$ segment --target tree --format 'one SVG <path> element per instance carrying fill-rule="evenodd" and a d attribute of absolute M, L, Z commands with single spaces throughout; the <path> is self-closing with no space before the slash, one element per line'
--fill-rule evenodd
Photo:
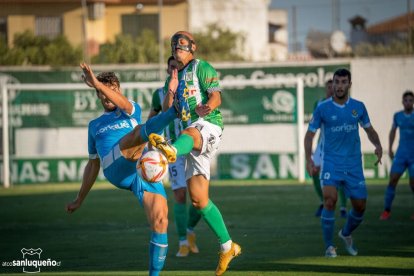
<path fill-rule="evenodd" d="M 206 31 L 194 33 L 194 38 L 197 44 L 197 56 L 204 59 L 211 61 L 240 61 L 244 59 L 240 53 L 241 48 L 244 43 L 244 38 L 242 34 L 238 33 L 231 32 L 230 30 L 219 27 L 217 24 L 208 25 Z"/>
<path fill-rule="evenodd" d="M 44 36 L 36 36 L 30 31 L 24 31 L 26 32 L 16 34 L 13 41 L 14 47 L 9 49 L 4 40 L 0 40 L 0 60 L 2 65 L 49 65 L 53 66 L 70 65 L 77 65 L 81 60 L 82 53 L 80 48 L 73 48 L 64 36 L 58 36 L 54 39 L 50 39 Z"/>

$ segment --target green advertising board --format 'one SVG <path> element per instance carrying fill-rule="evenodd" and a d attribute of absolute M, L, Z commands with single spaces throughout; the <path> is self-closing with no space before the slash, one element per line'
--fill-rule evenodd
<path fill-rule="evenodd" d="M 223 113 L 225 125 L 249 124 L 295 123 L 296 115 L 296 87 L 291 82 L 298 78 L 302 78 L 304 82 L 304 88 L 305 120 L 309 120 L 316 102 L 324 96 L 324 87 L 326 80 L 332 78 L 333 72 L 339 67 L 350 67 L 344 63 L 339 65 L 283 67 L 270 66 L 261 68 L 254 67 L 224 68 L 217 69 L 222 80 L 255 80 L 258 85 L 234 88 L 230 87 L 223 87 L 221 112 Z M 10 125 L 14 127 L 41 127 L 45 128 L 86 126 L 90 120 L 102 113 L 101 105 L 97 100 L 94 90 L 85 88 L 84 90 L 36 91 L 10 91 Z M 1 75 L 7 77 L 11 83 L 81 83 L 81 70 L 60 70 L 58 71 L 14 71 L 2 72 Z M 141 70 L 115 69 L 121 80 L 121 89 L 123 82 L 157 81 L 158 74 L 156 69 Z M 140 103 L 144 119 L 149 111 L 153 89 L 145 89 L 129 88 L 122 91 L 130 99 Z M 269 87 L 260 86 L 260 80 L 273 79 L 276 85 Z"/>
<path fill-rule="evenodd" d="M 236 154 L 220 154 L 218 157 L 217 167 L 218 169 L 217 178 L 222 179 L 257 180 L 262 179 L 298 179 L 298 160 L 297 155 L 293 154 L 261 153 L 238 153 Z M 391 160 L 384 156 L 382 164 L 378 166 L 374 165 L 377 157 L 372 153 L 364 153 L 363 158 L 364 170 L 364 174 L 367 179 L 375 178 L 376 179 L 383 179 L 389 177 L 389 171 L 391 167 Z"/>
<path fill-rule="evenodd" d="M 297 155 L 293 154 L 251 153 L 241 153 L 237 154 L 218 154 L 217 173 L 211 177 L 224 180 L 228 179 L 239 180 L 258 180 L 263 179 L 290 180 L 298 178 L 298 164 Z M 69 182 L 81 182 L 84 169 L 88 160 L 85 158 L 43 158 L 39 159 L 15 159 L 12 161 L 11 172 L 12 183 L 17 184 L 46 183 Z M 391 167 L 391 160 L 388 158 L 383 158 L 383 164 L 378 166 L 374 165 L 376 158 L 374 154 L 370 153 L 366 153 L 363 158 L 364 164 L 364 174 L 367 179 L 385 179 L 389 177 L 389 171 Z M 101 171 L 98 180 L 104 180 L 105 179 Z M 0 161 L 0 168 L 2 164 Z"/>

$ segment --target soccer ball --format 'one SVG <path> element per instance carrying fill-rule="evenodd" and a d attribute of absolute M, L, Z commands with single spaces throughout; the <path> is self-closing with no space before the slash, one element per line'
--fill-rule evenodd
<path fill-rule="evenodd" d="M 160 152 L 155 150 L 151 150 L 142 155 L 140 159 L 137 163 L 137 169 L 139 173 L 143 179 L 149 182 L 160 182 L 166 175 L 168 171 L 168 162 L 165 156 Z"/>

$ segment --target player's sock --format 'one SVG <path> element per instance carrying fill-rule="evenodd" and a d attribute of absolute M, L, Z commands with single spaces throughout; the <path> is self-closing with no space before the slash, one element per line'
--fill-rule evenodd
<path fill-rule="evenodd" d="M 180 241 L 185 240 L 186 240 L 187 230 L 186 232 L 187 222 L 187 215 L 186 204 L 184 203 L 174 203 L 174 214 L 176 227 L 179 238 Z"/>
<path fill-rule="evenodd" d="M 388 185 L 386 191 L 385 190 L 384 205 L 384 209 L 389 212 L 390 211 L 391 211 L 392 202 L 393 202 L 395 195 L 395 187 L 391 185 Z"/>
<path fill-rule="evenodd" d="M 187 229 L 191 230 L 192 231 L 197 224 L 201 218 L 201 215 L 195 207 L 191 204 L 190 203 L 188 217 Z"/>
<path fill-rule="evenodd" d="M 175 109 L 174 107 L 170 107 L 167 111 L 161 113 L 147 120 L 147 122 L 141 126 L 140 134 L 142 138 L 144 141 L 148 141 L 148 136 L 152 133 L 156 133 L 161 135 L 164 130 L 168 125 L 168 124 L 178 117 Z"/>
<path fill-rule="evenodd" d="M 221 214 L 219 210 L 211 200 L 209 200 L 208 205 L 199 211 L 206 222 L 213 231 L 218 238 L 221 245 L 222 244 L 223 244 L 231 239 L 228 232 Z"/>
<path fill-rule="evenodd" d="M 335 222 L 335 210 L 329 211 L 324 208 L 323 208 L 321 216 L 321 222 L 323 237 L 326 248 L 330 246 L 334 246 L 333 242 L 333 238 Z"/>
<path fill-rule="evenodd" d="M 347 199 L 343 188 L 341 187 L 338 192 L 339 194 L 340 203 L 340 207 L 342 207 L 346 208 Z"/>
<path fill-rule="evenodd" d="M 183 134 L 179 136 L 179 137 L 173 144 L 173 145 L 177 151 L 177 156 L 180 156 L 185 155 L 191 152 L 193 148 L 194 144 L 194 140 L 193 140 L 192 136 L 191 136 L 187 134 Z"/>
<path fill-rule="evenodd" d="M 313 183 L 315 191 L 317 194 L 321 202 L 323 201 L 322 191 L 321 187 L 320 182 L 319 174 L 317 174 L 312 176 L 313 180 Z"/>
<path fill-rule="evenodd" d="M 342 232 L 343 236 L 349 236 L 359 225 L 362 222 L 363 218 L 363 213 L 361 213 L 357 212 L 353 209 L 352 208 L 348 215 L 346 223 L 342 229 Z"/>
<path fill-rule="evenodd" d="M 160 233 L 152 232 L 151 236 L 150 245 L 150 264 L 149 275 L 152 276 L 158 276 L 164 265 L 168 249 L 168 240 L 167 233 Z"/>

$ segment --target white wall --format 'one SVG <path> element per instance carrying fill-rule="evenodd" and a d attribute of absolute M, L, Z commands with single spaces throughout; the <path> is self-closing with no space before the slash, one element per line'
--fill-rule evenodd
<path fill-rule="evenodd" d="M 388 151 L 388 135 L 391 127 L 393 114 L 402 109 L 402 95 L 405 90 L 409 90 L 414 91 L 414 58 L 400 57 L 402 58 L 385 58 L 363 59 L 356 59 L 351 61 L 352 83 L 351 95 L 356 99 L 363 101 L 367 108 L 373 126 L 377 131 L 385 151 Z M 366 133 L 361 133 L 363 151 L 370 152 L 374 149 L 366 137 Z M 394 146 L 398 146 L 398 140 L 395 140 Z"/>

